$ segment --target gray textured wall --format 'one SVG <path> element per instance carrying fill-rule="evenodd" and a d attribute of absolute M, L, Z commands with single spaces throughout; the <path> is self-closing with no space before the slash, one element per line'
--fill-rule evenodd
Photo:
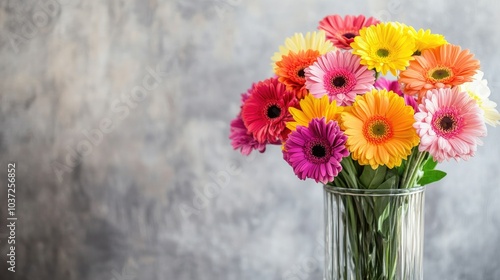
<path fill-rule="evenodd" d="M 165 279 L 282 279 L 295 274 L 297 279 L 322 279 L 322 188 L 310 181 L 299 181 L 281 158 L 279 147 L 270 148 L 266 154 L 244 158 L 230 148 L 227 126 L 238 110 L 240 96 L 253 82 L 271 76 L 270 57 L 284 39 L 294 33 L 314 30 L 322 17 L 331 13 L 376 15 L 385 20 L 396 20 L 444 34 L 450 42 L 472 49 L 481 61 L 496 102 L 500 102 L 499 54 L 500 38 L 500 5 L 495 1 L 306 1 L 263 0 L 131 1 L 116 0 L 104 1 L 63 0 L 2 1 L 0 7 L 0 279 L 106 280 Z M 467 162 L 442 164 L 449 175 L 445 180 L 428 188 L 426 194 L 425 279 L 500 279 L 500 175 L 498 166 L 500 130 L 489 128 L 489 135 L 475 158 Z M 6 165 L 12 161 L 17 162 L 17 273 L 6 273 Z M 212 188 L 216 182 L 223 186 L 221 191 Z"/>

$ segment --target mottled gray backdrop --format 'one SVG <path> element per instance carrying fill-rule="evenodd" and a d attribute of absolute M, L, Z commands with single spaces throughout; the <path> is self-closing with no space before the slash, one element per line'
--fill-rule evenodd
<path fill-rule="evenodd" d="M 480 59 L 493 93 L 492 100 L 500 103 L 500 28 L 500 5 L 495 0 L 459 1 L 372 1 L 198 0 L 130 0 L 91 1 L 77 0 L 1 0 L 0 12 L 0 279 L 67 280 L 306 279 L 322 279 L 322 222 L 323 214 L 322 187 L 310 181 L 299 181 L 281 157 L 279 147 L 270 147 L 266 153 L 247 158 L 232 150 L 228 139 L 229 123 L 239 110 L 239 97 L 253 82 L 271 76 L 270 58 L 284 39 L 294 33 L 315 30 L 320 19 L 330 13 L 376 15 L 383 20 L 396 20 L 444 34 L 449 41 L 471 49 Z M 425 256 L 425 279 L 500 279 L 500 187 L 499 149 L 500 129 L 489 128 L 489 135 L 475 158 L 467 162 L 450 162 L 440 166 L 450 174 L 444 181 L 428 187 L 426 195 Z M 17 184 L 16 273 L 7 272 L 6 184 L 7 162 L 17 162 Z"/>

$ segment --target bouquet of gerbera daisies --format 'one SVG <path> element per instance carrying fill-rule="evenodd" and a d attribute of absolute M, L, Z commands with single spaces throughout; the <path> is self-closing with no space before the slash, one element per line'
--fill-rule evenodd
<path fill-rule="evenodd" d="M 249 90 L 241 95 L 241 112 L 231 123 L 232 146 L 246 156 L 253 150 L 264 152 L 267 144 L 282 145 L 284 158 L 300 179 L 310 178 L 318 182 L 348 187 L 362 187 L 355 180 L 349 181 L 349 172 L 353 164 L 368 166 L 373 170 L 383 168 L 397 175 L 397 188 L 408 188 L 429 183 L 442 178 L 445 174 L 428 167 L 424 172 L 423 165 L 432 161 L 440 162 L 451 159 L 467 159 L 472 157 L 486 132 L 485 122 L 494 126 L 500 123 L 500 115 L 496 109 L 496 104 L 488 99 L 490 92 L 481 72 L 479 62 L 469 51 L 447 42 L 444 36 L 396 22 L 381 22 L 371 17 L 331 15 L 320 21 L 319 31 L 302 34 L 298 33 L 287 39 L 272 58 L 275 76 L 253 84 Z M 390 72 L 397 79 L 393 80 L 383 77 Z"/>
<path fill-rule="evenodd" d="M 371 17 L 330 15 L 320 21 L 319 31 L 290 36 L 271 58 L 275 76 L 253 84 L 249 90 L 241 95 L 241 112 L 231 123 L 230 139 L 233 147 L 248 156 L 254 149 L 264 153 L 267 144 L 282 145 L 283 159 L 289 163 L 297 177 L 303 180 L 309 178 L 321 183 L 344 188 L 367 189 L 406 189 L 425 185 L 443 178 L 447 174 L 435 169 L 437 163 L 452 159 L 469 159 L 475 152 L 486 132 L 485 123 L 495 126 L 500 123 L 500 115 L 495 108 L 496 104 L 488 99 L 490 92 L 480 69 L 480 63 L 468 50 L 447 42 L 444 36 L 396 22 L 382 22 Z"/>

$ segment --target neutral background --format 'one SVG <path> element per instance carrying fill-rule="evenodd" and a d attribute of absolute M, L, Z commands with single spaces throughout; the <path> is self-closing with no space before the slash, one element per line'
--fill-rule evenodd
<path fill-rule="evenodd" d="M 497 1 L 320 1 L 248 0 L 92 1 L 66 0 L 10 1 L 2 0 L 0 10 L 0 279 L 82 280 L 289 279 L 322 279 L 322 246 L 323 212 L 322 187 L 313 182 L 297 180 L 290 167 L 282 160 L 279 148 L 271 146 L 266 153 L 246 158 L 231 149 L 228 138 L 230 121 L 239 111 L 239 96 L 254 82 L 271 76 L 270 58 L 287 37 L 295 33 L 315 30 L 320 19 L 329 14 L 362 14 L 376 16 L 383 20 L 395 20 L 446 35 L 448 41 L 471 49 L 479 58 L 493 93 L 491 99 L 500 103 L 500 28 L 500 7 Z M 467 162 L 450 162 L 440 166 L 450 175 L 444 180 L 427 188 L 425 214 L 425 279 L 500 279 L 500 186 L 499 149 L 500 129 L 489 128 L 489 133 L 476 157 Z M 17 162 L 17 185 L 16 274 L 7 272 L 6 171 L 8 162 Z"/>

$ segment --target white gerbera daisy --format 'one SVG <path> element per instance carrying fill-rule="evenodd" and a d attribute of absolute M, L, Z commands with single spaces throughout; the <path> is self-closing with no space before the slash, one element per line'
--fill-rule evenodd
<path fill-rule="evenodd" d="M 484 73 L 478 70 L 476 74 L 473 77 L 473 81 L 465 83 L 460 86 L 461 91 L 467 92 L 477 103 L 481 109 L 484 115 L 485 122 L 490 125 L 495 127 L 495 126 L 500 124 L 500 113 L 496 109 L 497 104 L 488 98 L 491 92 L 487 84 L 487 80 L 483 79 Z"/>

